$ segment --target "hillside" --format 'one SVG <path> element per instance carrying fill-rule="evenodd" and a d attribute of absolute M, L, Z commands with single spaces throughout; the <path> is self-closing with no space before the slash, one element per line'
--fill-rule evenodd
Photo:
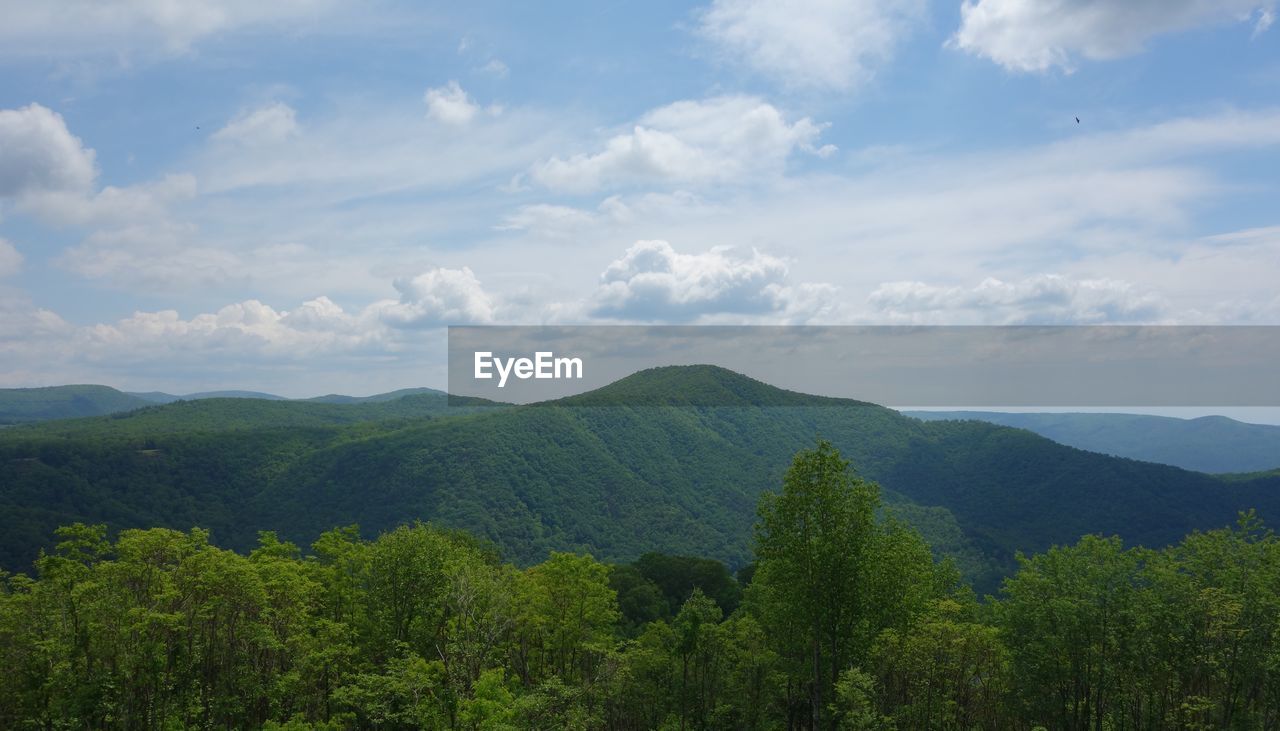
<path fill-rule="evenodd" d="M 644 371 L 591 394 L 534 406 L 407 414 L 402 419 L 356 419 L 360 409 L 401 408 L 429 395 L 376 404 L 239 401 L 186 402 L 144 410 L 133 415 L 6 430 L 0 441 L 0 566 L 25 566 L 58 524 L 78 520 L 106 521 L 115 527 L 151 525 L 206 526 L 227 546 L 249 547 L 263 528 L 304 543 L 331 525 L 359 523 L 368 534 L 419 518 L 471 530 L 498 543 L 508 558 L 524 563 L 541 560 L 549 549 L 581 549 L 608 559 L 629 559 L 649 550 L 705 555 L 738 565 L 748 559 L 756 500 L 761 491 L 776 488 L 792 454 L 820 436 L 835 444 L 863 475 L 882 483 L 895 512 L 944 537 L 929 536 L 965 556 L 970 575 L 989 587 L 992 573 L 1009 570 L 1015 550 L 1036 551 L 1098 531 L 1149 545 L 1164 545 L 1195 529 L 1228 525 L 1240 509 L 1256 508 L 1265 519 L 1280 520 L 1280 476 L 1269 474 L 1231 480 L 1068 448 L 1029 432 L 978 422 L 924 422 L 876 405 L 786 392 L 722 369 L 691 367 Z M 256 420 L 237 419 L 217 410 L 245 408 L 264 409 Z"/>
<path fill-rule="evenodd" d="M 360 397 L 337 394 L 330 394 L 309 399 L 307 401 L 341 404 L 370 403 L 392 401 L 408 396 L 426 395 L 445 396 L 444 392 L 436 389 L 426 388 L 409 388 L 364 397 Z"/>
<path fill-rule="evenodd" d="M 92 439 L 97 438 L 149 438 L 155 435 L 196 432 L 265 431 L 285 429 L 331 427 L 378 422 L 413 422 L 445 416 L 457 416 L 490 406 L 503 406 L 478 399 L 468 399 L 465 405 L 450 406 L 448 396 L 438 392 L 403 396 L 393 400 L 344 403 L 213 397 L 178 401 L 97 417 L 51 421 L 29 424 L 9 430 L 10 439 L 35 440 L 52 436 Z"/>
<path fill-rule="evenodd" d="M 11 389 L 0 389 L 0 425 L 20 424 L 47 420 L 94 416 L 131 410 L 148 405 L 148 401 L 106 386 L 92 385 L 68 385 L 54 387 Z"/>
<path fill-rule="evenodd" d="M 1062 444 L 1100 453 L 1165 464 L 1207 473 L 1256 472 L 1280 467 L 1280 426 L 1243 423 L 1220 415 L 1188 419 L 1133 414 L 956 412 L 930 412 L 910 411 L 903 413 L 925 420 L 978 420 L 1032 431 Z"/>
<path fill-rule="evenodd" d="M 233 398 L 270 400 L 274 401 L 287 400 L 283 397 L 263 392 L 239 390 L 223 390 L 191 393 L 183 395 L 175 395 L 163 392 L 146 392 L 129 394 L 154 403 L 165 404 L 181 400 L 196 400 L 218 398 Z"/>

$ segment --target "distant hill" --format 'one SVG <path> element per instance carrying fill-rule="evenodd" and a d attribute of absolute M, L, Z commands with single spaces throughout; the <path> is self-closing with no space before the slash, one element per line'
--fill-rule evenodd
<path fill-rule="evenodd" d="M 279 401 L 292 400 L 276 395 L 262 392 L 239 390 L 227 390 L 191 393 L 184 395 L 177 395 L 161 392 L 131 393 L 132 395 L 154 403 L 164 404 L 182 400 L 196 400 L 212 398 L 237 398 Z M 404 389 L 362 397 L 337 394 L 331 394 L 299 400 L 321 403 L 346 404 L 393 401 L 407 396 L 428 394 L 435 395 L 446 395 L 443 391 L 424 387 Z"/>
<path fill-rule="evenodd" d="M 92 439 L 100 437 L 146 437 L 158 434 L 248 432 L 345 426 L 381 422 L 413 422 L 472 413 L 492 407 L 505 406 L 480 399 L 454 399 L 454 405 L 450 405 L 449 397 L 442 393 L 425 393 L 400 397 L 394 400 L 353 403 L 332 403 L 251 398 L 216 398 L 185 399 L 165 404 L 152 404 L 139 409 L 91 418 L 69 419 L 29 424 L 10 430 L 10 438 L 39 439 L 52 436 Z"/>
<path fill-rule="evenodd" d="M 153 403 L 166 404 L 181 400 L 196 400 L 214 398 L 236 398 L 270 400 L 276 401 L 288 399 L 272 394 L 254 391 L 234 390 L 227 390 L 223 391 L 216 391 L 200 392 L 183 395 L 175 395 L 162 392 L 142 392 L 129 394 Z"/>
<path fill-rule="evenodd" d="M 363 397 L 358 397 L 335 394 L 330 394 L 309 399 L 307 401 L 326 403 L 348 404 L 391 401 L 413 395 L 428 395 L 445 396 L 445 392 L 429 388 L 409 388 Z"/>
<path fill-rule="evenodd" d="M 1243 423 L 1219 415 L 1189 419 L 1127 414 L 1063 413 L 1014 413 L 970 411 L 950 412 L 906 411 L 907 415 L 926 420 L 953 419 L 973 419 L 1032 431 L 1060 443 L 1086 450 L 1175 466 L 1208 473 L 1257 472 L 1280 467 L 1280 426 Z"/>
<path fill-rule="evenodd" d="M 1280 522 L 1280 473 L 1222 478 L 1069 448 L 1027 431 L 973 421 L 921 421 L 873 404 L 787 392 L 717 367 L 699 366 L 646 370 L 590 394 L 531 406 L 450 408 L 444 396 L 425 394 L 382 403 L 342 404 L 224 400 L 182 402 L 112 417 L 48 423 L 0 430 L 0 567 L 24 568 L 60 523 L 104 520 L 114 528 L 139 526 L 210 527 L 219 543 L 240 549 L 252 546 L 259 530 L 278 530 L 283 538 L 305 543 L 330 526 L 357 523 L 369 534 L 415 518 L 466 529 L 495 541 L 513 561 L 541 561 L 551 549 L 589 551 L 603 559 L 630 560 L 649 550 L 715 557 L 736 566 L 748 560 L 757 499 L 762 491 L 776 489 L 793 454 L 820 436 L 833 442 L 864 476 L 882 483 L 891 512 L 920 527 L 935 545 L 957 556 L 969 577 L 987 591 L 1012 567 L 1015 551 L 1036 551 L 1092 533 L 1117 534 L 1132 542 L 1164 546 L 1192 530 L 1230 525 L 1239 510 L 1255 508 L 1266 521 Z"/>
<path fill-rule="evenodd" d="M 19 424 L 47 420 L 94 416 L 130 410 L 149 405 L 148 401 L 106 386 L 92 385 L 67 385 L 41 388 L 0 389 L 0 424 Z"/>

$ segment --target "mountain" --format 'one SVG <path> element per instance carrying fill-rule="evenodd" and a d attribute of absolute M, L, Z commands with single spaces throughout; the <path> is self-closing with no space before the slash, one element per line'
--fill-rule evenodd
<path fill-rule="evenodd" d="M 1185 469 L 1211 473 L 1256 472 L 1280 467 L 1280 426 L 1251 424 L 1220 416 L 1210 416 L 1192 419 L 1126 414 L 1064 413 L 1010 413 L 973 411 L 945 412 L 902 412 L 924 420 L 978 420 L 1028 430 L 1063 444 L 1091 451 L 1181 467 Z"/>
<path fill-rule="evenodd" d="M 405 396 L 391 401 L 373 401 L 348 404 L 251 398 L 205 398 L 150 405 L 139 409 L 96 417 L 50 421 L 11 428 L 8 433 L 11 438 L 37 440 L 53 436 L 91 441 L 100 438 L 152 438 L 157 435 L 191 433 L 262 432 L 347 426 L 375 423 L 397 426 L 443 417 L 457 416 L 504 405 L 479 399 L 454 398 L 452 406 L 446 394 L 437 392 Z"/>
<path fill-rule="evenodd" d="M 0 389 L 0 423 L 5 425 L 35 422 L 46 420 L 93 416 L 130 410 L 148 405 L 148 401 L 106 386 L 92 385 L 67 385 L 62 386 L 39 388 Z"/>
<path fill-rule="evenodd" d="M 290 401 L 284 397 L 264 392 L 240 390 L 209 391 L 178 395 L 158 391 L 146 392 L 122 392 L 110 387 L 98 385 L 69 385 L 43 388 L 0 389 L 0 426 L 120 413 L 148 406 L 171 404 L 176 402 L 215 399 L 237 399 L 271 401 Z M 407 396 L 429 395 L 443 398 L 444 392 L 428 388 L 410 388 L 363 397 L 357 397 L 334 394 L 307 399 L 314 403 L 347 404 L 379 403 L 397 401 Z"/>
<path fill-rule="evenodd" d="M 407 396 L 424 394 L 441 396 L 446 395 L 445 392 L 429 388 L 409 388 L 363 397 L 358 397 L 336 394 L 330 394 L 312 398 L 306 400 L 314 402 L 346 404 L 393 401 Z"/>
<path fill-rule="evenodd" d="M 175 395 L 162 392 L 143 392 L 129 394 L 153 403 L 166 404 L 181 400 L 196 400 L 214 398 L 236 398 L 270 400 L 274 401 L 287 400 L 283 397 L 272 394 L 253 391 L 232 390 L 190 393 L 185 395 Z"/>
<path fill-rule="evenodd" d="M 279 401 L 290 400 L 277 395 L 262 392 L 237 390 L 190 393 L 185 395 L 175 395 L 162 392 L 150 392 L 129 394 L 151 402 L 162 404 L 170 403 L 181 400 L 196 400 L 212 398 L 237 398 Z M 330 394 L 301 400 L 319 403 L 349 404 L 394 401 L 411 395 L 445 395 L 443 391 L 429 388 L 409 388 L 363 397 L 350 396 L 338 394 Z"/>
<path fill-rule="evenodd" d="M 305 543 L 330 526 L 357 523 L 370 534 L 416 518 L 467 529 L 495 541 L 509 559 L 527 563 L 544 559 L 549 549 L 590 551 L 600 558 L 625 561 L 650 550 L 714 557 L 736 566 L 748 560 L 756 503 L 761 491 L 776 489 L 792 455 L 821 437 L 833 442 L 864 476 L 882 483 L 892 513 L 921 527 L 932 541 L 959 555 L 967 573 L 986 589 L 1011 567 L 1015 551 L 1038 551 L 1097 531 L 1155 547 L 1175 541 L 1191 530 L 1231 524 L 1239 510 L 1255 508 L 1265 520 L 1280 520 L 1280 474 L 1218 477 L 1070 448 L 1023 430 L 974 421 L 921 421 L 873 404 L 787 392 L 717 367 L 697 366 L 646 370 L 592 393 L 531 406 L 450 408 L 445 397 L 426 395 L 375 404 L 211 400 L 157 406 L 127 415 L 17 427 L 0 431 L 0 567 L 21 569 L 50 538 L 54 526 L 76 520 L 106 522 L 114 528 L 157 525 L 210 528 L 221 544 L 247 549 L 259 530 L 278 530 L 283 538 Z M 436 399 L 431 411 L 412 414 L 413 399 Z"/>

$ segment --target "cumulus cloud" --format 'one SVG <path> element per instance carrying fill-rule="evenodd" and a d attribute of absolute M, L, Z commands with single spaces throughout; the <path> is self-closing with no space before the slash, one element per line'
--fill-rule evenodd
<path fill-rule="evenodd" d="M 460 126 L 467 124 L 482 110 L 456 81 L 450 81 L 445 86 L 428 89 L 424 96 L 428 111 L 428 117 L 447 124 Z"/>
<path fill-rule="evenodd" d="M 779 109 L 753 96 L 724 96 L 701 101 L 682 101 L 653 110 L 643 116 L 630 131 L 610 138 L 600 152 L 576 154 L 568 158 L 555 157 L 535 166 L 531 172 L 533 180 L 550 188 L 572 191 L 587 191 L 603 187 L 650 182 L 700 183 L 741 182 L 756 176 L 780 173 L 791 154 L 798 149 L 825 156 L 835 152 L 833 145 L 816 146 L 823 127 L 806 117 L 790 123 Z"/>
<path fill-rule="evenodd" d="M 1169 314 L 1169 304 L 1164 298 L 1128 282 L 1110 279 L 1074 279 L 1058 275 L 1038 275 L 1018 281 L 1004 281 L 991 277 L 972 288 L 958 286 L 944 287 L 916 281 L 883 283 L 869 297 L 869 303 L 877 313 L 892 322 L 966 324 L 977 322 L 985 324 L 1061 324 L 1150 323 L 1159 321 Z"/>
<path fill-rule="evenodd" d="M 716 0 L 702 15 L 698 32 L 717 46 L 724 55 L 788 86 L 795 87 L 846 90 L 867 80 L 878 66 L 889 59 L 901 40 L 925 14 L 924 0 L 804 0 L 800 2 L 777 2 L 773 0 Z"/>
<path fill-rule="evenodd" d="M 3 2 L 4 23 L 0 27 L 0 53 L 14 54 L 55 52 L 64 55 L 84 55 L 98 53 L 117 53 L 124 50 L 152 51 L 158 47 L 170 53 L 187 51 L 194 42 L 212 35 L 257 27 L 288 26 L 295 29 L 334 6 L 333 0 L 202 0 L 198 2 L 173 2 L 169 0 L 45 0 L 41 2 Z"/>
<path fill-rule="evenodd" d="M 3 238 L 0 238 L 0 278 L 11 276 L 20 270 L 23 262 L 23 257 L 10 242 Z"/>
<path fill-rule="evenodd" d="M 77 336 L 78 345 L 89 358 L 130 359 L 129 352 L 143 358 L 192 356 L 198 358 L 210 358 L 224 352 L 242 356 L 264 356 L 287 360 L 295 360 L 319 354 L 352 351 L 381 340 L 379 329 L 369 327 L 359 314 L 349 314 L 324 296 L 303 303 L 292 311 L 276 309 L 257 300 L 248 300 L 228 305 L 216 311 L 184 319 L 175 311 L 139 312 L 118 321 L 85 327 Z"/>
<path fill-rule="evenodd" d="M 54 312 L 35 306 L 26 296 L 8 289 L 0 289 L 0 352 L 13 356 L 12 363 L 17 363 L 20 355 L 27 353 L 32 345 L 51 338 L 68 337 L 75 329 Z M 8 359 L 0 359 L 2 363 Z"/>
<path fill-rule="evenodd" d="M 196 179 L 190 174 L 171 174 L 157 180 L 126 186 L 96 187 L 95 153 L 69 131 L 62 116 L 36 103 L 19 109 L 0 110 L 0 196 L 12 199 L 15 209 L 32 215 L 51 226 L 89 229 L 81 243 L 66 250 L 58 260 L 72 271 L 94 279 L 123 279 L 126 285 L 145 283 L 174 287 L 212 283 L 211 268 L 230 266 L 233 256 L 192 246 L 194 226 L 173 220 L 173 206 L 196 196 Z M 15 253 L 6 258 L 13 267 Z"/>
<path fill-rule="evenodd" d="M 475 324 L 492 322 L 494 315 L 493 302 L 471 270 L 465 267 L 459 269 L 439 268 L 430 270 L 414 277 L 395 280 L 394 285 L 400 295 L 399 301 L 385 301 L 374 306 L 383 321 L 394 327 L 405 328 L 435 327 L 452 324 Z"/>
<path fill-rule="evenodd" d="M 282 102 L 276 102 L 262 107 L 242 112 L 211 136 L 214 140 L 252 145 L 277 143 L 296 135 L 298 131 L 295 109 Z"/>
<path fill-rule="evenodd" d="M 753 250 L 748 253 L 725 247 L 717 247 L 700 254 L 680 254 L 666 240 L 637 241 L 602 273 L 599 287 L 588 309 L 590 316 L 621 320 L 687 322 L 723 316 L 744 316 L 771 319 L 806 319 L 830 310 L 835 289 L 829 285 L 807 284 L 796 287 L 786 284 L 788 269 L 784 260 Z"/>
<path fill-rule="evenodd" d="M 308 374 L 331 367 L 351 370 L 353 363 L 377 361 L 380 373 L 365 375 L 376 380 L 391 372 L 404 379 L 403 369 L 413 364 L 410 375 L 422 372 L 422 362 L 394 361 L 394 357 L 429 349 L 432 342 L 410 329 L 493 321 L 494 303 L 469 269 L 440 269 L 394 282 L 401 299 L 379 300 L 355 309 L 345 308 L 326 296 L 313 297 L 290 309 L 282 309 L 257 299 L 248 299 L 187 317 L 173 309 L 138 311 L 119 319 L 78 326 L 67 322 L 53 312 L 35 306 L 20 293 L 0 287 L 0 383 L 23 385 L 79 379 L 102 380 L 111 372 L 133 380 L 141 374 L 184 374 L 179 378 L 197 383 L 207 376 L 223 383 L 244 384 L 246 378 L 280 381 L 291 368 L 303 367 Z M 361 382 L 358 371 L 347 371 L 345 377 Z"/>
<path fill-rule="evenodd" d="M 70 133 L 61 115 L 39 104 L 33 104 L 21 108 L 0 110 L 0 197 L 19 197 L 31 193 L 49 191 L 86 190 L 92 186 L 97 174 L 94 151 L 85 147 L 80 139 Z"/>
<path fill-rule="evenodd" d="M 1079 57 L 1092 60 L 1110 59 L 1137 53 L 1151 37 L 1203 26 L 1245 21 L 1256 15 L 1255 33 L 1265 31 L 1274 18 L 1275 0 L 1126 0 L 1122 2 L 1101 2 L 1097 0 L 1062 0 L 1058 2 L 1028 2 L 1024 0 L 966 0 L 961 8 L 961 26 L 950 42 L 954 47 L 991 60 L 1011 70 L 1026 72 L 1043 72 L 1055 67 L 1070 71 Z"/>
<path fill-rule="evenodd" d="M 194 176 L 187 174 L 169 174 L 158 180 L 123 187 L 107 186 L 96 192 L 81 190 L 44 190 L 28 192 L 19 200 L 21 208 L 57 225 L 68 225 L 102 227 L 116 227 L 133 225 L 139 222 L 157 222 L 166 218 L 173 204 L 193 198 L 197 191 L 197 182 Z"/>

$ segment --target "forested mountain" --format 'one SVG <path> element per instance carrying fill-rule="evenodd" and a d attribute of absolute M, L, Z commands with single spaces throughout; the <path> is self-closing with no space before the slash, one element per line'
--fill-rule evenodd
<path fill-rule="evenodd" d="M 93 416 L 130 410 L 149 405 L 149 401 L 106 386 L 92 385 L 67 385 L 38 388 L 0 389 L 0 425 L 16 424 L 58 419 Z"/>
<path fill-rule="evenodd" d="M 283 397 L 262 392 L 239 390 L 223 390 L 192 393 L 183 395 L 175 395 L 162 392 L 146 392 L 129 394 L 151 402 L 163 404 L 183 400 L 195 400 L 211 398 L 237 398 L 275 400 L 287 400 Z"/>
<path fill-rule="evenodd" d="M 445 396 L 445 393 L 436 389 L 426 388 L 409 388 L 363 397 L 359 397 L 336 394 L 330 394 L 312 398 L 307 400 L 315 402 L 346 404 L 393 401 L 410 395 L 426 395 Z"/>
<path fill-rule="evenodd" d="M 363 540 L 354 525 L 324 532 L 305 550 L 264 531 L 248 553 L 221 550 L 204 530 L 133 529 L 109 540 L 104 525 L 59 528 L 57 548 L 37 560 L 34 575 L 0 575 L 0 728 L 353 730 L 362 729 L 492 731 L 699 729 L 859 729 L 870 731 L 1275 729 L 1280 722 L 1280 540 L 1250 515 L 1234 527 L 1193 534 L 1165 549 L 1124 548 L 1119 539 L 1092 537 L 1021 560 L 996 597 L 979 602 L 947 560 L 937 561 L 919 533 L 879 512 L 880 490 L 855 475 L 831 444 L 821 440 L 796 455 L 781 480 L 759 497 L 752 563 L 735 578 L 714 559 L 648 553 L 631 563 L 608 565 L 587 554 L 553 552 L 527 568 L 503 563 L 490 545 L 469 534 L 415 522 Z"/>
<path fill-rule="evenodd" d="M 181 400 L 196 400 L 212 398 L 236 398 L 269 400 L 276 401 L 289 400 L 284 397 L 263 392 L 235 390 L 200 392 L 182 395 L 176 395 L 160 392 L 133 393 L 129 394 L 154 403 L 170 403 Z M 329 394 L 302 400 L 315 402 L 347 404 L 357 403 L 391 401 L 411 395 L 443 395 L 445 392 L 429 388 L 407 388 L 389 392 L 360 397 L 337 394 Z"/>
<path fill-rule="evenodd" d="M 68 385 L 38 388 L 0 389 L 0 425 L 7 425 L 115 414 L 155 405 L 171 404 L 176 402 L 215 399 L 230 399 L 276 401 L 289 401 L 283 397 L 264 392 L 237 390 L 213 391 L 176 395 L 158 391 L 146 392 L 125 392 L 103 385 Z M 347 404 L 375 403 L 396 401 L 408 396 L 444 396 L 443 391 L 427 388 L 411 388 L 362 397 L 332 394 L 305 400 L 318 403 Z"/>
<path fill-rule="evenodd" d="M 882 483 L 892 511 L 920 526 L 932 543 L 963 556 L 970 576 L 986 587 L 1012 567 L 1015 550 L 1037 551 L 1093 533 L 1117 534 L 1132 542 L 1160 547 L 1195 529 L 1231 525 L 1240 509 L 1255 508 L 1268 520 L 1280 515 L 1280 475 L 1227 479 L 1072 449 L 1028 432 L 977 422 L 924 422 L 872 404 L 787 392 L 719 368 L 676 367 L 641 372 L 590 394 L 533 406 L 449 408 L 444 396 L 427 394 L 393 401 L 352 405 L 234 400 L 184 402 L 112 417 L 9 428 L 0 436 L 0 558 L 9 569 L 27 566 L 58 524 L 98 520 L 116 528 L 149 526 L 208 527 L 222 544 L 242 550 L 253 545 L 260 529 L 277 530 L 283 538 L 307 543 L 329 526 L 356 523 L 372 533 L 418 518 L 473 532 L 498 544 L 507 558 L 525 564 L 543 559 L 549 549 L 590 551 L 602 558 L 621 561 L 655 550 L 712 557 L 736 567 L 748 560 L 756 498 L 778 482 L 791 454 L 821 436 L 836 445 L 864 476 Z"/>
<path fill-rule="evenodd" d="M 1062 444 L 1101 453 L 1170 465 L 1203 472 L 1215 473 L 1263 471 L 1280 467 L 1280 426 L 1244 423 L 1220 415 L 1190 419 L 1128 414 L 1061 413 L 1015 413 L 970 411 L 948 412 L 908 411 L 903 413 L 925 420 L 978 420 L 1032 431 Z"/>

